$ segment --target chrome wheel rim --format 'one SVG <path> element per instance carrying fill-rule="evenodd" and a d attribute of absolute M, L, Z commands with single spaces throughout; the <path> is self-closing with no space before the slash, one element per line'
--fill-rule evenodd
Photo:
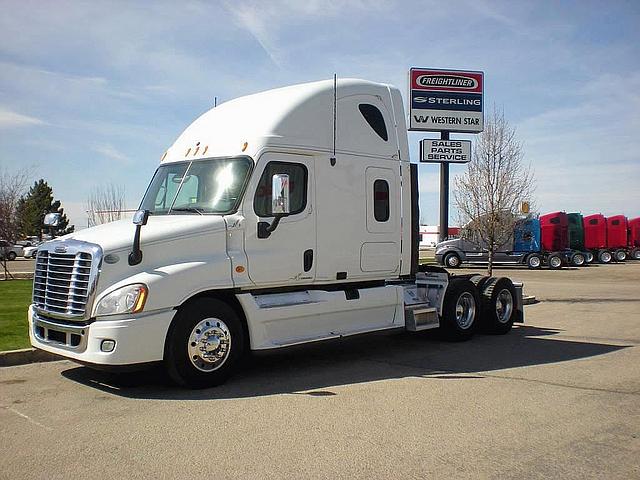
<path fill-rule="evenodd" d="M 605 263 L 607 263 L 611 261 L 611 254 L 608 252 L 604 252 L 601 257 L 602 261 Z"/>
<path fill-rule="evenodd" d="M 624 261 L 626 258 L 626 253 L 621 251 L 616 254 L 617 261 Z"/>
<path fill-rule="evenodd" d="M 461 329 L 467 329 L 474 323 L 476 308 L 476 303 L 472 294 L 468 292 L 464 292 L 458 297 L 455 308 L 456 318 L 456 322 Z"/>
<path fill-rule="evenodd" d="M 589 263 L 593 261 L 593 254 L 589 253 L 587 255 L 586 261 Z"/>
<path fill-rule="evenodd" d="M 639 260 L 640 260 L 640 251 L 636 251 L 634 255 L 634 259 Z"/>
<path fill-rule="evenodd" d="M 540 266 L 540 258 L 536 256 L 529 258 L 529 265 L 534 268 L 536 268 Z"/>
<path fill-rule="evenodd" d="M 204 372 L 210 372 L 216 370 L 222 366 L 228 358 L 231 347 L 231 336 L 229 328 L 222 320 L 215 318 L 205 318 L 194 326 L 188 340 L 187 349 L 190 361 L 195 368 Z"/>
<path fill-rule="evenodd" d="M 448 262 L 447 262 L 450 267 L 456 267 L 458 266 L 460 262 L 457 256 L 453 255 L 452 255 L 448 258 Z"/>
<path fill-rule="evenodd" d="M 552 257 L 550 260 L 550 265 L 554 268 L 556 268 L 560 266 L 561 264 L 561 259 L 558 257 Z"/>
<path fill-rule="evenodd" d="M 495 306 L 496 314 L 497 318 L 500 323 L 506 323 L 510 320 L 513 310 L 513 297 L 511 293 L 508 289 L 502 289 L 499 293 L 497 297 Z"/>
<path fill-rule="evenodd" d="M 574 265 L 579 266 L 583 265 L 585 262 L 585 257 L 580 254 L 576 254 L 574 257 L 573 261 Z"/>

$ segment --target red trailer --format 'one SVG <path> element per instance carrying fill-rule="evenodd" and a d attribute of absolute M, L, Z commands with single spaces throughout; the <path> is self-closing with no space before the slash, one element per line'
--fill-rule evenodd
<path fill-rule="evenodd" d="M 602 263 L 609 263 L 612 259 L 612 254 L 607 248 L 607 231 L 606 218 L 601 214 L 594 214 L 583 217 L 584 236 L 585 248 L 592 253 L 597 260 Z"/>
<path fill-rule="evenodd" d="M 614 259 L 618 261 L 622 261 L 626 260 L 627 254 L 628 235 L 627 218 L 623 215 L 616 215 L 607 218 L 606 224 L 607 226 L 607 247 L 612 254 Z"/>
<path fill-rule="evenodd" d="M 640 217 L 639 217 L 628 220 L 628 243 L 629 257 L 636 260 L 640 260 Z"/>

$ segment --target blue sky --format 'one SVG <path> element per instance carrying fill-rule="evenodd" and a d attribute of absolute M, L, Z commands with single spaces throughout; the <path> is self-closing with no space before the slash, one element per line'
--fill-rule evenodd
<path fill-rule="evenodd" d="M 485 71 L 485 104 L 502 107 L 508 120 L 516 127 L 537 178 L 537 205 L 541 211 L 563 210 L 640 216 L 640 1 L 587 2 L 490 1 L 345 1 L 333 0 L 129 2 L 2 0 L 0 22 L 0 168 L 34 167 L 35 176 L 47 179 L 77 226 L 87 224 L 83 209 L 90 190 L 107 181 L 125 187 L 128 208 L 136 208 L 162 153 L 194 118 L 212 106 L 216 95 L 220 101 L 279 86 L 339 76 L 354 77 L 395 84 L 405 93 L 409 66 L 481 70 Z M 424 222 L 438 223 L 438 166 L 422 165 L 420 169 L 421 211 Z M 437 135 L 411 133 L 412 161 L 417 161 L 418 140 Z M 464 168 L 452 166 L 452 176 Z"/>

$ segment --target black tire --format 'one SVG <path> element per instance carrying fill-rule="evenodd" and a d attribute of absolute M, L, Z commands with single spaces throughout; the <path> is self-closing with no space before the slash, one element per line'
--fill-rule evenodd
<path fill-rule="evenodd" d="M 201 298 L 190 303 L 179 310 L 174 319 L 166 339 L 164 364 L 168 374 L 176 384 L 191 388 L 205 388 L 220 385 L 235 371 L 245 351 L 246 334 L 241 321 L 230 306 L 216 299 Z M 224 356 L 215 361 L 198 357 L 197 361 L 192 359 L 190 350 L 211 345 L 207 341 L 213 337 L 214 348 L 206 354 Z M 195 329 L 201 324 L 204 331 Z M 198 336 L 198 342 L 193 341 L 194 335 Z M 209 322 L 205 327 L 203 322 Z"/>
<path fill-rule="evenodd" d="M 630 254 L 630 258 L 636 260 L 640 260 L 640 248 L 635 248 L 631 250 Z"/>
<path fill-rule="evenodd" d="M 557 253 L 553 253 L 548 257 L 547 262 L 550 269 L 555 269 L 553 270 L 561 269 L 563 264 L 562 256 L 561 255 Z"/>
<path fill-rule="evenodd" d="M 541 268 L 542 264 L 542 258 L 539 254 L 533 253 L 529 255 L 528 255 L 526 259 L 526 263 L 528 268 L 533 269 L 537 269 Z"/>
<path fill-rule="evenodd" d="M 445 295 L 442 315 L 440 323 L 440 330 L 444 337 L 452 341 L 465 341 L 472 337 L 477 325 L 480 311 L 480 303 L 477 289 L 471 280 L 463 278 L 452 278 L 448 286 Z"/>
<path fill-rule="evenodd" d="M 586 252 L 585 256 L 587 264 L 588 263 L 592 263 L 594 260 L 594 254 L 591 252 Z"/>
<path fill-rule="evenodd" d="M 602 250 L 598 252 L 598 262 L 606 264 L 611 263 L 612 259 L 612 255 L 609 251 L 605 250 Z"/>
<path fill-rule="evenodd" d="M 581 267 L 585 265 L 586 261 L 585 255 L 580 252 L 576 252 L 571 255 L 570 260 L 571 265 L 578 267 Z"/>
<path fill-rule="evenodd" d="M 457 253 L 453 253 L 455 252 L 450 252 L 445 255 L 443 261 L 444 266 L 450 268 L 459 268 L 461 264 L 461 260 Z"/>
<path fill-rule="evenodd" d="M 472 275 L 469 279 L 476 287 L 478 291 L 479 292 L 480 292 L 487 280 L 493 277 L 491 277 L 484 275 Z"/>
<path fill-rule="evenodd" d="M 511 330 L 516 316 L 517 300 L 517 295 L 516 290 L 512 282 L 509 278 L 503 277 L 497 278 L 491 277 L 484 285 L 480 292 L 480 297 L 482 312 L 482 328 L 483 332 L 493 334 L 506 334 Z"/>
<path fill-rule="evenodd" d="M 617 262 L 624 262 L 627 258 L 627 254 L 625 250 L 623 249 L 619 249 L 614 252 L 614 257 Z"/>
<path fill-rule="evenodd" d="M 17 256 L 15 252 L 11 251 L 10 251 L 7 256 L 8 260 L 13 261 L 15 260 Z"/>

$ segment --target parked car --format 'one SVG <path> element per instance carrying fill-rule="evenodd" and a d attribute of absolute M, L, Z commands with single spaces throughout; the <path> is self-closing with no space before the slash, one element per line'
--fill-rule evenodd
<path fill-rule="evenodd" d="M 4 240 L 0 240 L 0 259 L 6 259 L 11 261 L 15 260 L 17 256 L 23 256 L 23 247 L 19 245 L 13 245 L 8 242 Z"/>
<path fill-rule="evenodd" d="M 36 258 L 39 245 L 31 245 L 33 246 L 28 246 L 23 249 L 23 254 L 24 258 L 31 258 L 35 259 Z"/>

